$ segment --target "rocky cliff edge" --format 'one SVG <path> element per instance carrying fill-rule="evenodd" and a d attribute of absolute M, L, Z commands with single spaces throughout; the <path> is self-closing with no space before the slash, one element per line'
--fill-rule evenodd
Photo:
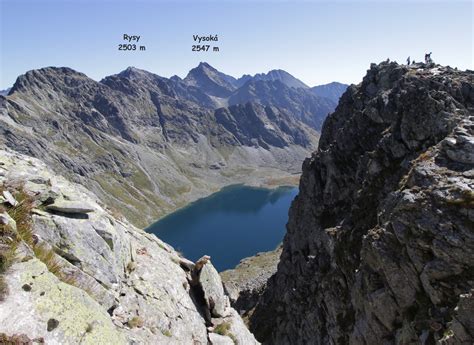
<path fill-rule="evenodd" d="M 472 344 L 474 340 L 474 190 L 474 73 L 436 65 L 427 66 L 422 64 L 407 67 L 393 63 L 372 64 L 360 85 L 348 87 L 335 112 L 325 120 L 318 150 L 304 162 L 299 194 L 292 205 L 280 263 L 251 319 L 251 327 L 259 340 L 272 344 Z"/>
<path fill-rule="evenodd" d="M 218 274 L 207 257 L 203 257 L 197 264 L 184 259 L 171 247 L 154 236 L 136 228 L 116 214 L 112 214 L 95 196 L 84 188 L 52 173 L 42 161 L 3 149 L 0 154 L 0 340 L 54 344 L 66 343 L 105 344 L 257 344 L 238 315 L 230 306 Z"/>

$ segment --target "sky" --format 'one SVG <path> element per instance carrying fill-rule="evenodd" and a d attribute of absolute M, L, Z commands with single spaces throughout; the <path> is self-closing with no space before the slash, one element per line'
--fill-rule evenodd
<path fill-rule="evenodd" d="M 49 66 L 67 66 L 84 73 L 95 80 L 120 72 L 129 66 L 141 68 L 165 77 L 176 75 L 184 77 L 190 69 L 205 61 L 224 73 L 237 77 L 246 74 L 262 73 L 274 69 L 284 69 L 310 86 L 336 81 L 347 83 L 359 83 L 372 62 L 379 62 L 388 58 L 403 64 L 408 56 L 417 61 L 422 61 L 425 52 L 431 52 L 435 62 L 463 69 L 473 69 L 473 5 L 471 1 L 342 1 L 251 1 L 247 0 L 201 1 L 176 1 L 144 0 L 140 1 L 82 0 L 0 0 L 0 90 L 12 86 L 18 76 L 29 70 Z M 211 42 L 210 52 L 192 52 L 193 35 L 217 35 L 219 41 Z M 146 50 L 118 51 L 119 44 L 125 43 L 123 34 L 142 36 L 136 47 L 145 46 Z M 211 51 L 214 46 L 219 47 L 219 52 Z"/>

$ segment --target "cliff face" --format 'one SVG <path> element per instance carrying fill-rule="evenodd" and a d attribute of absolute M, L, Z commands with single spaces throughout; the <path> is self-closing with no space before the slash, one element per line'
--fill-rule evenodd
<path fill-rule="evenodd" d="M 251 320 L 251 328 L 259 340 L 272 344 L 430 344 L 444 339 L 448 344 L 471 344 L 474 339 L 474 299 L 472 294 L 474 286 L 474 100 L 473 71 L 461 72 L 448 67 L 400 66 L 394 62 L 371 66 L 361 85 L 349 87 L 334 113 L 325 121 L 318 150 L 304 162 L 299 194 L 292 205 L 282 254 L 277 273 L 269 280 L 267 288 Z"/>
<path fill-rule="evenodd" d="M 327 98 L 317 96 L 307 88 L 297 88 L 291 87 L 279 80 L 264 80 L 255 78 L 247 82 L 229 97 L 228 102 L 231 105 L 240 104 L 248 102 L 257 102 L 266 105 L 272 105 L 286 110 L 299 120 L 311 127 L 319 131 L 326 116 L 333 111 L 337 102 L 331 100 Z"/>
<path fill-rule="evenodd" d="M 235 343 L 244 345 L 257 343 L 235 311 L 230 306 L 217 271 L 206 257 L 195 264 L 183 258 L 169 246 L 154 236 L 136 228 L 109 210 L 88 190 L 55 174 L 39 160 L 10 151 L 0 151 L 0 342 L 33 340 L 50 344 L 208 344 Z"/>

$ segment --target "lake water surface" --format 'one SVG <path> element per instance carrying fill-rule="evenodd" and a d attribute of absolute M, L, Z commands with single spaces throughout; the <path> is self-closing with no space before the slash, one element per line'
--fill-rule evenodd
<path fill-rule="evenodd" d="M 255 254 L 262 251 L 274 250 L 282 240 L 286 231 L 285 227 L 288 219 L 288 212 L 291 202 L 298 192 L 298 188 L 290 187 L 280 187 L 272 190 L 238 185 L 225 188 L 206 198 L 201 199 L 163 218 L 149 227 L 147 231 L 155 234 L 161 239 L 180 251 L 189 259 L 195 261 L 203 255 L 210 255 L 214 266 L 220 271 L 235 267 L 241 259 Z"/>

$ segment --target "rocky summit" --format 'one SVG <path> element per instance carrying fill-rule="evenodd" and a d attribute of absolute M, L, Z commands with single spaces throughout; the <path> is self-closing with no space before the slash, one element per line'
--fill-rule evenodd
<path fill-rule="evenodd" d="M 204 257 L 196 263 L 187 260 L 155 236 L 138 229 L 108 209 L 90 192 L 80 185 L 72 183 L 53 172 L 41 161 L 9 150 L 0 150 L 0 191 L 2 204 L 0 210 L 0 344 L 46 343 L 56 344 L 258 344 L 238 314 L 230 305 L 219 276 L 208 257 Z"/>
<path fill-rule="evenodd" d="M 218 71 L 206 63 L 201 63 L 184 78 L 174 77 L 169 79 L 132 67 L 97 82 L 72 69 L 51 67 L 30 71 L 19 77 L 7 96 L 0 96 L 0 145 L 43 160 L 56 172 L 75 182 L 82 184 L 95 193 L 108 205 L 124 215 L 135 225 L 146 226 L 162 216 L 192 201 L 216 191 L 229 184 L 244 183 L 251 185 L 274 185 L 276 181 L 292 180 L 301 171 L 301 163 L 316 147 L 322 122 L 336 105 L 306 90 L 292 88 L 277 81 L 259 81 L 258 93 L 247 92 L 253 87 L 251 82 L 239 87 L 236 79 Z"/>
<path fill-rule="evenodd" d="M 360 85 L 348 87 L 336 110 L 325 122 L 317 151 L 304 162 L 299 194 L 292 205 L 281 257 L 276 274 L 270 279 L 250 321 L 251 329 L 259 340 L 268 344 L 472 344 L 474 340 L 474 190 L 474 73 L 441 66 L 420 64 L 408 66 L 385 62 L 378 65 L 373 64 Z"/>

